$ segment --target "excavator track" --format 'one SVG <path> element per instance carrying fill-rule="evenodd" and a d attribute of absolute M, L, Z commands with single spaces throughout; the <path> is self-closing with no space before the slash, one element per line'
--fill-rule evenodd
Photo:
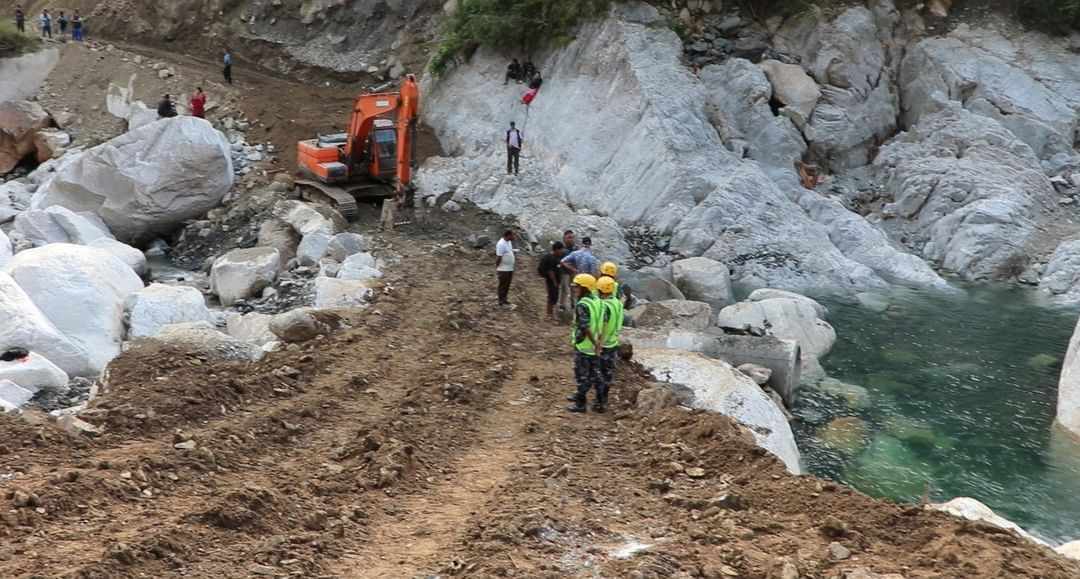
<path fill-rule="evenodd" d="M 379 183 L 358 184 L 341 187 L 326 184 L 316 180 L 308 179 L 299 179 L 294 182 L 302 188 L 304 198 L 309 200 L 327 203 L 336 209 L 349 221 L 353 221 L 357 217 L 358 211 L 357 198 L 379 199 L 393 196 L 393 189 L 387 185 Z"/>

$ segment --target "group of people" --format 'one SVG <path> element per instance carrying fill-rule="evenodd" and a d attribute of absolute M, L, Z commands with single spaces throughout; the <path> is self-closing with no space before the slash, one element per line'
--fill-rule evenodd
<path fill-rule="evenodd" d="M 82 41 L 84 37 L 84 23 L 79 11 L 75 10 L 69 20 L 64 11 L 60 11 L 54 20 L 61 38 L 66 38 L 69 24 L 71 28 L 71 36 L 74 41 Z M 41 37 L 53 38 L 54 19 L 48 9 L 44 9 L 39 18 Z M 26 33 L 26 15 L 21 5 L 15 5 L 15 22 L 17 30 L 21 33 Z"/>
<path fill-rule="evenodd" d="M 198 118 L 205 118 L 205 110 L 207 99 L 206 95 L 201 87 L 197 87 L 195 93 L 191 96 L 189 104 L 191 115 Z M 176 117 L 178 114 L 172 95 L 166 93 L 159 102 L 157 107 L 157 111 L 159 118 L 167 118 Z"/>
<path fill-rule="evenodd" d="M 610 387 L 613 381 L 625 308 L 632 307 L 633 295 L 617 281 L 618 267 L 613 261 L 601 262 L 592 252 L 592 240 L 588 237 L 581 238 L 579 247 L 573 230 L 566 230 L 561 241 L 552 242 L 550 251 L 540 259 L 537 272 L 544 281 L 547 292 L 546 314 L 549 320 L 558 322 L 557 311 L 573 311 L 572 342 L 574 349 L 574 372 L 578 390 L 568 398 L 573 404 L 567 409 L 573 412 L 585 412 L 588 393 L 594 389 L 593 411 L 605 412 Z M 513 243 L 516 236 L 514 230 L 506 230 L 496 246 L 497 295 L 500 306 L 513 308 L 509 301 L 509 292 L 516 264 Z"/>
<path fill-rule="evenodd" d="M 526 60 L 523 66 L 516 57 L 508 65 L 504 81 L 504 85 L 508 84 L 511 80 L 521 83 L 525 83 L 531 88 L 539 88 L 543 81 L 540 72 L 530 60 Z"/>

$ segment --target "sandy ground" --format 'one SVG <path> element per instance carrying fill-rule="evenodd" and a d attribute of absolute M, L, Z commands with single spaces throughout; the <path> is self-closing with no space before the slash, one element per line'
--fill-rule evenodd
<path fill-rule="evenodd" d="M 786 563 L 795 566 L 800 577 L 867 577 L 848 573 L 861 568 L 913 577 L 1080 577 L 1080 567 L 996 528 L 870 499 L 844 487 L 810 477 L 790 477 L 779 462 L 750 443 L 748 434 L 723 417 L 660 405 L 634 406 L 651 381 L 632 365 L 621 366 L 609 414 L 572 415 L 562 410 L 572 382 L 566 330 L 541 319 L 543 289 L 531 275 L 534 260 L 525 257 L 513 294 L 516 311 L 495 309 L 488 254 L 448 243 L 458 233 L 417 222 L 378 242 L 402 253 L 372 308 L 342 313 L 351 328 L 255 364 L 222 363 L 152 344 L 128 351 L 110 366 L 109 388 L 84 417 L 106 430 L 100 437 L 69 436 L 51 426 L 17 418 L 0 417 L 0 573 L 1 577 L 339 577 L 343 578 L 476 577 L 780 577 Z M 851 551 L 851 558 L 835 561 L 828 547 L 834 541 Z M 174 446 L 192 440 L 195 449 Z"/>

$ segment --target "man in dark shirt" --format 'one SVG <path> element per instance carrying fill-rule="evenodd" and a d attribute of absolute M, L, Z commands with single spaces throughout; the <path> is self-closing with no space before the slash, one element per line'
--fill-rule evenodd
<path fill-rule="evenodd" d="M 25 33 L 25 14 L 20 4 L 15 7 L 15 21 L 17 30 L 21 33 Z"/>
<path fill-rule="evenodd" d="M 560 262 L 565 253 L 565 248 L 563 242 L 557 241 L 552 244 L 551 252 L 543 257 L 540 262 L 538 269 L 539 275 L 544 279 L 547 291 L 547 303 L 546 312 L 549 319 L 553 321 L 557 320 L 555 313 L 555 307 L 558 301 L 559 293 Z"/>
<path fill-rule="evenodd" d="M 521 81 L 523 79 L 521 65 L 515 57 L 508 66 L 504 80 L 504 85 L 508 84 L 509 80 Z"/>
<path fill-rule="evenodd" d="M 570 281 L 571 275 L 568 270 L 560 266 L 559 293 L 558 303 L 560 310 L 570 311 L 572 304 Z M 577 250 L 575 235 L 572 230 L 566 230 L 563 235 L 564 255 Z"/>
<path fill-rule="evenodd" d="M 157 110 L 159 118 L 169 118 L 177 116 L 176 108 L 169 94 L 165 94 L 158 105 Z"/>

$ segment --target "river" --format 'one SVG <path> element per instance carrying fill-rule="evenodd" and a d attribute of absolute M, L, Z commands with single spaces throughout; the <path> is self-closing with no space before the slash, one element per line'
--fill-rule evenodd
<path fill-rule="evenodd" d="M 833 380 L 801 390 L 793 413 L 799 418 L 793 425 L 806 467 L 815 474 L 842 481 L 868 494 L 900 501 L 918 501 L 927 494 L 933 502 L 961 496 L 974 497 L 1039 537 L 1054 544 L 1080 538 L 1080 443 L 1053 425 L 1058 375 L 1077 316 L 1076 309 L 1051 308 L 1040 303 L 1036 294 L 1023 290 L 979 287 L 958 298 L 909 292 L 892 295 L 889 309 L 879 313 L 851 304 L 825 302 L 839 339 L 823 364 Z"/>

